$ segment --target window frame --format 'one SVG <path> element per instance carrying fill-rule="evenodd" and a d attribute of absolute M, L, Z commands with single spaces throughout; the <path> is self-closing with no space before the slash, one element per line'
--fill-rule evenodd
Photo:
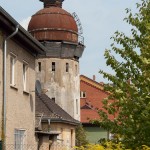
<path fill-rule="evenodd" d="M 38 62 L 38 72 L 41 72 L 41 62 Z"/>
<path fill-rule="evenodd" d="M 80 98 L 86 98 L 86 91 L 80 91 Z"/>
<path fill-rule="evenodd" d="M 28 67 L 29 67 L 29 64 L 26 61 L 23 60 L 23 64 L 22 64 L 22 71 L 23 71 L 22 78 L 23 78 L 23 91 L 28 91 L 28 86 L 27 85 L 28 85 Z M 24 70 L 24 66 L 25 66 L 25 70 Z M 25 72 L 24 72 L 25 71 Z"/>
<path fill-rule="evenodd" d="M 78 73 L 78 67 L 76 63 L 75 68 L 75 74 L 77 77 Z"/>
<path fill-rule="evenodd" d="M 69 63 L 66 63 L 66 72 L 69 72 Z"/>
<path fill-rule="evenodd" d="M 14 134 L 14 150 L 25 150 L 26 135 L 26 130 L 24 129 L 15 129 Z M 22 132 L 24 133 L 21 133 Z"/>
<path fill-rule="evenodd" d="M 76 99 L 76 100 L 76 114 L 79 114 L 79 105 L 78 107 L 79 103 L 78 99 Z"/>
<path fill-rule="evenodd" d="M 10 56 L 10 85 L 12 86 L 16 86 L 16 77 L 17 73 L 16 70 L 17 56 L 13 53 L 11 51 Z"/>
<path fill-rule="evenodd" d="M 51 63 L 52 71 L 53 72 L 57 71 L 56 70 L 56 63 L 54 62 Z"/>

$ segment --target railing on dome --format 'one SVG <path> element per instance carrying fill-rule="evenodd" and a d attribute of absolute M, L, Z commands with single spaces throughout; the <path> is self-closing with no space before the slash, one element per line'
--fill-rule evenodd
<path fill-rule="evenodd" d="M 80 35 L 78 37 L 78 42 L 83 45 L 84 45 L 84 37 Z"/>
<path fill-rule="evenodd" d="M 77 24 L 78 30 L 78 42 L 84 45 L 84 37 L 82 36 L 83 32 L 83 29 L 79 18 L 77 14 L 74 12 L 72 15 L 74 18 Z"/>

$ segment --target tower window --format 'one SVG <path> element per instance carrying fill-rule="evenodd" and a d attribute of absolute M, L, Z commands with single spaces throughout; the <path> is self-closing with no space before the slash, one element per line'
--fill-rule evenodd
<path fill-rule="evenodd" d="M 52 71 L 55 71 L 55 62 L 52 62 Z"/>
<path fill-rule="evenodd" d="M 78 75 L 78 69 L 76 64 L 75 67 L 75 74 Z"/>
<path fill-rule="evenodd" d="M 41 62 L 38 62 L 38 71 L 41 72 Z"/>
<path fill-rule="evenodd" d="M 78 114 L 78 99 L 76 99 L 76 114 Z"/>
<path fill-rule="evenodd" d="M 55 97 L 54 98 L 53 96 L 52 101 L 55 102 Z"/>
<path fill-rule="evenodd" d="M 69 72 L 69 63 L 66 63 L 66 72 Z"/>

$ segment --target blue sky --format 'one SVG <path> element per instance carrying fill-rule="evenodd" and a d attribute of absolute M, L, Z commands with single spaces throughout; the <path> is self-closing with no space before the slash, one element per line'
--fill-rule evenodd
<path fill-rule="evenodd" d="M 96 80 L 99 82 L 104 81 L 102 82 L 107 82 L 107 80 L 104 80 L 102 76 L 98 73 L 100 69 L 110 73 L 112 72 L 110 68 L 106 66 L 104 57 L 104 53 L 105 49 L 109 49 L 112 42 L 110 38 L 116 30 L 122 31 L 129 35 L 130 31 L 130 26 L 122 19 L 127 16 L 125 12 L 125 8 L 131 8 L 134 13 L 136 10 L 136 3 L 141 0 L 65 0 L 63 4 L 64 9 L 71 13 L 76 12 L 82 24 L 83 30 L 83 35 L 85 39 L 85 45 L 86 47 L 83 55 L 80 61 L 80 73 L 92 78 L 93 75 L 96 75 Z M 43 8 L 43 3 L 37 0 L 1 0 L 0 4 L 11 16 L 24 26 L 26 26 L 30 16 L 32 16 L 34 13 Z"/>

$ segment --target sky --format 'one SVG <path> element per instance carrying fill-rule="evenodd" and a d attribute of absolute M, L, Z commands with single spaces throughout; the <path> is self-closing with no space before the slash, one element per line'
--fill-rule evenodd
<path fill-rule="evenodd" d="M 72 14 L 74 11 L 80 19 L 83 29 L 84 43 L 86 47 L 82 56 L 80 59 L 80 73 L 92 79 L 94 74 L 96 77 L 96 81 L 101 82 L 109 82 L 99 74 L 99 70 L 103 70 L 109 73 L 113 73 L 113 71 L 106 65 L 106 61 L 104 57 L 104 53 L 105 49 L 110 49 L 110 45 L 112 42 L 110 38 L 117 30 L 125 33 L 130 36 L 130 31 L 131 27 L 123 20 L 127 15 L 125 11 L 126 8 L 130 8 L 134 14 L 136 11 L 136 3 L 141 0 L 65 0 L 63 3 L 63 8 Z M 17 21 L 25 28 L 27 27 L 30 17 L 34 14 L 39 10 L 43 8 L 43 3 L 38 0 L 1 0 L 0 5 Z"/>

